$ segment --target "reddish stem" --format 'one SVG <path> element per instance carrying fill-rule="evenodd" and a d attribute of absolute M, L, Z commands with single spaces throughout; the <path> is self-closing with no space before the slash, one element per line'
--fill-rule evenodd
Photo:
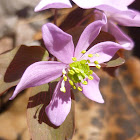
<path fill-rule="evenodd" d="M 56 9 L 54 9 L 54 24 L 57 25 L 57 16 L 58 10 Z"/>

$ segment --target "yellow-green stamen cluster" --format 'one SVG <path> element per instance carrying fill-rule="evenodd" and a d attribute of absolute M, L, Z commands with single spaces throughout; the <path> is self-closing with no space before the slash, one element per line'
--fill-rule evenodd
<path fill-rule="evenodd" d="M 89 69 L 91 68 L 89 67 L 88 63 L 90 63 L 90 60 L 88 60 L 94 56 L 99 57 L 99 54 L 97 53 L 95 54 L 88 54 L 89 59 L 87 60 L 85 60 L 77 61 L 77 58 L 76 57 L 72 57 L 73 63 L 69 64 L 69 68 L 68 68 L 66 73 L 65 69 L 62 70 L 63 78 L 61 85 L 60 91 L 65 93 L 66 92 L 65 83 L 68 80 L 70 84 L 73 88 L 74 89 L 76 89 L 76 85 L 74 84 L 82 83 L 83 85 L 87 85 L 88 83 L 86 79 L 87 77 L 89 80 L 93 80 L 95 78 L 92 75 L 93 71 Z M 100 69 L 101 66 L 100 65 L 98 62 L 99 61 L 94 61 L 94 63 L 96 67 L 96 68 Z M 83 87 L 78 86 L 77 89 L 80 91 L 84 90 L 81 88 Z M 84 54 L 86 53 L 86 50 L 82 50 L 81 53 Z"/>
<path fill-rule="evenodd" d="M 92 69 L 91 71 L 88 64 L 90 61 L 88 60 L 83 60 L 79 61 L 76 61 L 70 64 L 69 63 L 69 67 L 68 74 L 67 74 L 70 80 L 69 81 L 70 84 L 75 90 L 76 88 L 75 84 L 77 83 L 81 83 L 85 85 L 89 84 L 88 83 L 85 79 L 85 78 L 92 77 L 91 74 L 93 73 Z M 81 91 L 82 91 L 82 88 L 81 87 L 77 87 L 78 90 Z M 94 78 L 90 78 L 88 79 L 92 79 Z"/>
<path fill-rule="evenodd" d="M 77 61 L 70 64 L 69 65 L 70 69 L 69 67 L 68 77 L 75 83 L 79 83 L 84 81 L 84 79 L 91 75 L 92 71 L 91 71 L 87 62 L 87 60 L 80 60 L 82 61 Z"/>

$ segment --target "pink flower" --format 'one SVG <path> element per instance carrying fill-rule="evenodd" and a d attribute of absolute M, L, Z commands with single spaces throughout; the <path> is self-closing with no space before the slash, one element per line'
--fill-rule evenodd
<path fill-rule="evenodd" d="M 133 49 L 134 45 L 134 43 L 132 39 L 124 32 L 120 29 L 118 25 L 131 27 L 140 27 L 140 12 L 130 9 L 128 7 L 131 3 L 135 1 L 136 0 L 116 0 L 118 1 L 111 0 L 107 1 L 109 0 L 102 1 L 104 0 L 100 0 L 97 2 L 101 2 L 100 5 L 96 6 L 94 0 L 89 0 L 88 2 L 84 0 L 79 0 L 81 1 L 75 0 L 74 1 L 79 7 L 84 8 L 93 8 L 100 9 L 98 10 L 94 10 L 94 14 L 96 14 L 96 18 L 101 20 L 102 14 L 103 11 L 107 17 L 107 24 L 101 29 L 104 31 L 108 32 L 113 35 L 118 43 L 124 46 L 124 49 L 129 50 Z M 100 11 L 99 10 L 102 10 L 102 12 Z"/>
<path fill-rule="evenodd" d="M 124 46 L 124 49 L 129 50 L 133 49 L 134 45 L 134 43 L 132 39 L 117 26 L 118 23 L 118 25 L 127 26 L 132 27 L 130 26 L 140 27 L 140 13 L 137 11 L 133 11 L 135 10 L 128 9 L 128 6 L 136 0 L 115 0 L 117 1 L 111 0 L 88 0 L 88 3 L 87 0 L 71 0 L 80 7 L 85 9 L 94 8 L 101 10 L 106 14 L 108 20 L 106 25 L 103 28 L 103 30 L 110 33 L 116 38 L 117 42 Z M 70 2 L 70 0 L 41 0 L 39 4 L 36 6 L 35 11 L 39 11 L 44 10 L 50 8 L 71 8 L 72 6 Z M 101 14 L 101 12 L 98 12 L 99 13 Z M 96 12 L 97 13 L 97 9 Z"/>
<path fill-rule="evenodd" d="M 124 32 L 120 29 L 118 25 L 132 27 L 130 26 L 135 27 L 133 26 L 138 27 L 140 27 L 140 13 L 138 11 L 130 10 L 130 9 L 123 11 L 118 10 L 112 7 L 112 8 L 111 12 L 110 10 L 108 11 L 107 9 L 102 12 L 98 10 L 95 10 L 94 12 L 96 19 L 100 19 L 101 20 L 103 12 L 104 13 L 105 13 L 107 17 L 107 24 L 101 29 L 104 31 L 108 32 L 114 36 L 118 43 L 124 46 L 124 49 L 129 50 L 133 49 L 134 45 L 134 43 L 130 37 Z"/>
<path fill-rule="evenodd" d="M 117 1 L 111 0 L 87 0 L 89 1 L 85 0 L 71 0 L 80 7 L 86 9 L 93 8 L 102 9 L 100 10 L 110 9 L 111 11 L 111 7 L 113 7 L 120 10 L 127 10 L 127 6 L 131 4 L 131 3 L 135 1 L 133 0 L 115 0 Z M 70 2 L 70 0 L 41 0 L 39 4 L 35 7 L 35 10 L 36 12 L 39 11 L 51 8 L 71 8 L 72 6 Z"/>
<path fill-rule="evenodd" d="M 100 43 L 95 45 L 87 51 L 87 49 L 93 41 L 98 35 L 100 31 L 102 26 L 106 24 L 106 19 L 104 14 L 102 20 L 98 20 L 88 25 L 85 29 L 81 35 L 77 44 L 76 48 L 74 50 L 74 45 L 72 40 L 72 36 L 66 33 L 56 26 L 54 24 L 50 23 L 43 25 L 42 29 L 44 42 L 46 47 L 49 52 L 57 58 L 61 62 L 53 61 L 45 61 L 37 62 L 29 66 L 24 73 L 11 98 L 9 99 L 14 99 L 18 93 L 27 88 L 37 86 L 44 84 L 61 77 L 61 79 L 58 83 L 54 91 L 53 96 L 50 103 L 45 110 L 50 120 L 54 125 L 58 126 L 62 124 L 67 116 L 70 110 L 71 106 L 71 96 L 70 89 L 72 88 L 80 90 L 86 97 L 96 102 L 103 103 L 104 101 L 100 92 L 99 87 L 99 83 L 100 79 L 91 69 L 90 71 L 90 66 L 95 66 L 98 68 L 102 67 L 99 65 L 104 62 L 109 61 L 119 49 L 123 48 L 122 46 L 114 42 L 109 41 Z"/>

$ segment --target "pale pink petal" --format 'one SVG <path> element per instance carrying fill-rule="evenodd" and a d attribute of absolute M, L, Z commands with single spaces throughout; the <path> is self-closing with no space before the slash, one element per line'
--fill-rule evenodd
<path fill-rule="evenodd" d="M 110 17 L 110 21 L 111 20 L 119 24 L 119 25 L 126 26 L 131 26 L 140 27 L 140 12 L 132 10 L 127 10 L 127 12 L 123 14 L 122 12 L 118 13 L 115 14 Z M 134 15 L 131 17 L 130 14 L 127 13 L 130 12 Z"/>
<path fill-rule="evenodd" d="M 104 11 L 105 14 L 107 18 L 108 22 L 107 23 L 110 21 L 114 21 L 115 17 L 115 16 L 120 15 L 130 17 L 128 18 L 132 19 L 136 16 L 136 12 L 135 12 L 131 10 L 121 11 L 116 9 L 112 7 L 111 9 L 113 10 L 109 11 Z M 95 9 L 97 10 L 94 10 L 94 12 L 95 20 L 102 20 L 103 14 L 103 12 L 99 10 Z M 108 24 L 105 24 L 102 28 L 102 30 L 108 32 L 108 28 L 109 28 Z M 117 22 L 116 20 L 115 22 Z"/>
<path fill-rule="evenodd" d="M 46 47 L 48 51 L 58 59 L 64 63 L 68 63 L 67 64 L 72 62 L 72 61 L 71 57 L 72 59 L 74 52 L 74 47 L 72 39 L 72 36 L 66 33 L 59 28 L 55 25 L 51 23 L 46 23 L 48 24 L 43 25 L 42 29 L 43 39 Z"/>
<path fill-rule="evenodd" d="M 124 0 L 123 3 L 124 6 L 128 6 L 134 2 L 136 0 Z M 119 2 L 121 1 L 123 0 L 119 0 Z"/>
<path fill-rule="evenodd" d="M 96 20 L 102 20 L 103 16 L 104 13 L 106 17 L 106 20 L 107 20 L 107 15 L 103 11 L 96 9 L 93 12 L 94 13 L 95 22 Z M 106 33 L 108 29 L 108 24 L 107 23 L 104 26 L 103 25 L 101 30 L 105 31 Z M 106 21 L 107 22 L 107 21 Z"/>
<path fill-rule="evenodd" d="M 111 17 L 112 15 L 112 17 L 114 16 L 115 18 L 115 13 L 113 14 L 114 13 L 109 13 L 112 14 L 108 17 L 108 21 L 107 24 L 102 27 L 102 30 L 106 32 L 108 32 L 114 36 L 119 44 L 123 45 L 126 50 L 131 50 L 134 46 L 134 44 L 131 38 L 127 35 L 124 33 L 123 32 L 119 27 L 112 22 Z M 94 10 L 95 18 L 97 20 L 101 19 L 103 12 L 102 12 L 98 10 Z M 129 12 L 130 11 L 125 11 L 121 12 L 123 15 L 127 15 Z M 128 15 L 132 18 L 134 18 L 134 15 L 136 14 L 132 14 L 132 12 L 130 12 L 131 14 Z M 119 12 L 120 14 L 120 11 L 118 11 Z"/>
<path fill-rule="evenodd" d="M 110 60 L 119 49 L 124 49 L 126 48 L 117 43 L 109 41 L 105 41 L 107 42 L 102 42 L 95 45 L 90 49 L 80 58 L 82 60 L 83 59 L 87 60 L 88 58 L 91 62 L 98 61 L 100 63 L 102 63 Z M 88 54 L 93 54 L 93 57 L 92 58 L 88 57 Z M 96 52 L 99 56 L 100 57 L 95 56 Z"/>
<path fill-rule="evenodd" d="M 104 10 L 104 7 L 107 6 L 113 7 L 117 9 L 124 10 L 126 10 L 128 5 L 129 5 L 135 0 L 88 0 L 88 3 L 87 0 L 71 0 L 78 5 L 80 7 L 85 9 L 94 8 L 98 8 L 102 10 Z"/>
<path fill-rule="evenodd" d="M 67 65 L 60 62 L 50 61 L 40 61 L 42 62 L 37 62 L 29 66 L 25 71 L 22 77 L 13 94 L 11 98 L 9 99 L 11 100 L 15 98 L 16 97 L 18 93 L 27 88 L 41 85 L 49 82 L 56 79 L 62 75 L 62 71 L 66 66 Z"/>
<path fill-rule="evenodd" d="M 75 52 L 75 57 L 80 58 L 82 55 L 81 51 L 84 50 L 86 50 L 98 35 L 103 25 L 105 25 L 107 21 L 106 22 L 106 18 L 105 14 L 102 14 L 102 16 L 101 20 L 97 20 L 93 22 L 86 27 L 81 35 L 76 47 Z"/>
<path fill-rule="evenodd" d="M 62 79 L 58 82 L 58 83 L 53 94 L 53 95 L 52 99 L 50 103 L 46 108 L 45 110 L 47 115 L 49 119 L 54 125 L 59 126 L 63 123 L 67 116 L 70 111 L 71 107 L 71 98 L 70 85 L 67 80 L 65 83 L 66 91 L 66 93 L 61 92 L 60 90 Z"/>
<path fill-rule="evenodd" d="M 99 87 L 99 82 L 100 80 L 98 76 L 94 73 L 91 75 L 95 78 L 92 80 L 87 79 L 88 84 L 86 85 L 85 85 L 81 83 L 79 84 L 81 88 L 82 86 L 83 91 L 82 91 L 85 96 L 90 99 L 99 103 L 104 103 L 104 101 L 100 92 Z"/>
<path fill-rule="evenodd" d="M 109 29 L 108 27 L 108 32 L 112 34 L 115 38 L 118 43 L 123 46 L 124 46 L 124 49 L 129 50 L 133 49 L 134 45 L 134 43 L 130 37 L 126 34 L 116 25 L 112 22 L 109 22 L 108 20 L 108 25 Z"/>
<path fill-rule="evenodd" d="M 69 0 L 41 0 L 39 4 L 36 6 L 34 11 L 36 12 L 47 9 L 52 8 L 71 8 L 72 6 Z"/>

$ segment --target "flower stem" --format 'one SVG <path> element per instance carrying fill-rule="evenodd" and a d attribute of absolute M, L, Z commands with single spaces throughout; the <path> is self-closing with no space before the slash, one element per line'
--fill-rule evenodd
<path fill-rule="evenodd" d="M 57 16 L 58 10 L 56 9 L 54 9 L 54 24 L 57 25 Z"/>

